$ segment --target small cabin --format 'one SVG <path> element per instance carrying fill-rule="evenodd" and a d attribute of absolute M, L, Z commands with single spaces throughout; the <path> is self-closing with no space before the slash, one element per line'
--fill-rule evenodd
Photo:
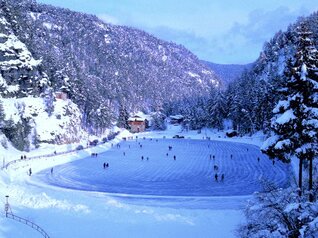
<path fill-rule="evenodd" d="M 58 99 L 67 100 L 68 99 L 67 94 L 67 93 L 59 91 L 60 92 L 55 92 L 55 98 Z"/>
<path fill-rule="evenodd" d="M 141 117 L 137 115 L 133 116 L 128 119 L 128 123 L 130 127 L 130 132 L 135 133 L 137 133 L 145 131 L 147 124 L 147 119 Z"/>
<path fill-rule="evenodd" d="M 179 124 L 183 122 L 184 118 L 182 115 L 174 115 L 170 116 L 170 123 L 173 124 Z"/>

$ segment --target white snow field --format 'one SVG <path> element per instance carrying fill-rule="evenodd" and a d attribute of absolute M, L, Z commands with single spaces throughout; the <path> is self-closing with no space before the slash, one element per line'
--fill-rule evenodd
<path fill-rule="evenodd" d="M 281 186 L 287 186 L 290 167 L 277 161 L 274 165 L 260 152 L 258 147 L 254 145 L 226 141 L 202 140 L 202 135 L 184 133 L 186 139 L 170 139 L 177 129 L 173 131 L 162 133 L 146 133 L 138 135 L 138 140 L 120 141 L 120 148 L 114 142 L 113 147 L 108 143 L 79 153 L 16 164 L 1 174 L 0 181 L 1 185 L 0 194 L 4 205 L 4 195 L 10 195 L 9 200 L 13 213 L 37 223 L 52 237 L 115 237 L 152 237 L 156 238 L 183 237 L 235 237 L 235 229 L 244 218 L 241 209 L 253 192 L 261 190 L 260 179 L 269 179 Z M 2 216 L 0 220 L 0 237 L 41 237 L 40 233 L 26 226 Z M 223 182 L 220 175 L 215 182 L 215 173 L 225 174 Z M 35 173 L 29 177 L 26 172 L 30 167 Z M 109 163 L 109 168 L 103 168 L 103 163 Z M 90 156 L 91 153 L 98 153 L 97 157 Z M 218 165 L 218 171 L 214 171 L 214 165 Z M 211 139 L 222 139 L 216 135 Z M 167 146 L 172 146 L 170 152 Z M 188 139 L 190 136 L 196 140 Z M 256 157 L 260 157 L 259 163 Z"/>

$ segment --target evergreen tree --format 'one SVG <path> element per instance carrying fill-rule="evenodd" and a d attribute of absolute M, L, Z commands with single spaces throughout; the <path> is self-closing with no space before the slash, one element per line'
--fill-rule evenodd
<path fill-rule="evenodd" d="M 48 114 L 50 117 L 54 111 L 54 100 L 53 89 L 49 87 L 49 88 L 46 89 L 44 93 L 44 100 L 45 106 L 45 110 Z"/>
<path fill-rule="evenodd" d="M 125 106 L 121 105 L 119 108 L 119 114 L 117 122 L 117 125 L 118 127 L 128 129 L 129 127 L 128 123 L 129 115 L 129 114 Z"/>
<path fill-rule="evenodd" d="M 31 127 L 29 123 L 30 118 L 21 118 L 21 121 L 20 121 L 15 124 L 11 117 L 7 122 L 6 120 L 3 130 L 2 130 L 4 134 L 11 142 L 16 148 L 22 151 L 24 151 L 22 150 L 28 151 L 30 146 L 30 143 L 28 138 L 31 131 Z"/>
<path fill-rule="evenodd" d="M 211 96 L 209 101 L 208 102 L 209 123 L 211 127 L 216 128 L 222 130 L 224 125 L 223 124 L 224 119 L 226 114 L 226 105 L 224 93 L 221 90 L 217 89 L 219 90 L 214 90 L 211 92 Z"/>
<path fill-rule="evenodd" d="M 10 140 L 14 137 L 15 131 L 15 125 L 13 120 L 12 117 L 10 119 L 5 121 L 3 126 L 2 127 L 2 131 L 5 136 Z"/>
<path fill-rule="evenodd" d="M 263 181 L 264 192 L 260 192 L 254 193 L 247 206 L 244 212 L 246 217 L 246 221 L 241 226 L 238 231 L 240 238 L 281 237 L 292 238 L 305 237 L 317 237 L 318 227 L 318 220 L 316 219 L 318 215 L 316 204 L 310 202 L 303 197 L 299 197 L 294 188 L 290 187 L 286 189 L 280 189 L 268 181 Z"/>
<path fill-rule="evenodd" d="M 311 33 L 303 22 L 297 29 L 298 37 L 297 49 L 294 62 L 289 61 L 286 71 L 287 80 L 286 87 L 280 90 L 284 100 L 280 100 L 273 111 L 275 115 L 273 116 L 272 128 L 275 134 L 266 141 L 262 147 L 262 151 L 266 153 L 272 158 L 276 157 L 284 162 L 290 162 L 291 156 L 296 156 L 299 160 L 299 181 L 300 195 L 302 190 L 302 167 L 304 159 L 309 161 L 309 190 L 312 190 L 312 161 L 318 154 L 318 81 L 317 68 L 318 57 L 316 48 L 314 47 L 310 38 Z M 310 200 L 313 200 L 313 196 L 310 196 Z"/>
<path fill-rule="evenodd" d="M 166 125 L 165 120 L 166 117 L 162 112 L 158 111 L 159 112 L 155 112 L 152 116 L 153 120 L 152 121 L 152 129 L 157 130 L 164 130 L 166 129 Z"/>

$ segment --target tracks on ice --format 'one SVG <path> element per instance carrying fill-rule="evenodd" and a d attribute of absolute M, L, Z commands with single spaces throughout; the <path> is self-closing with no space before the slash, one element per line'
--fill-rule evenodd
<path fill-rule="evenodd" d="M 82 190 L 102 192 L 113 194 L 127 194 L 136 197 L 150 196 L 166 201 L 173 197 L 179 197 L 186 200 L 191 197 L 198 200 L 204 200 L 213 197 L 240 196 L 250 195 L 254 192 L 262 189 L 260 179 L 269 179 L 281 187 L 285 187 L 288 183 L 289 166 L 277 161 L 274 166 L 267 156 L 262 154 L 257 146 L 239 143 L 216 141 L 180 139 L 162 139 L 158 140 L 140 139 L 136 141 L 124 141 L 120 144 L 120 148 L 114 147 L 110 150 L 100 155 L 58 166 L 54 170 L 52 175 L 49 170 L 38 173 L 36 177 L 52 185 L 68 188 Z M 225 175 L 224 181 L 215 181 L 215 173 Z M 102 169 L 105 162 L 109 163 L 110 167 L 106 169 Z M 172 145 L 172 151 L 168 150 L 168 145 Z M 214 171 L 214 165 L 218 166 L 218 171 Z M 215 159 L 209 158 L 215 155 Z M 176 155 L 176 160 L 172 159 Z"/>

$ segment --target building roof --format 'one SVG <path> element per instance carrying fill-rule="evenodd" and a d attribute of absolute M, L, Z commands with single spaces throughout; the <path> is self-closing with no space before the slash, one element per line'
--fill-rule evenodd
<path fill-rule="evenodd" d="M 147 115 L 142 112 L 138 111 L 140 112 L 138 112 L 134 114 L 132 115 L 134 116 L 129 117 L 128 121 L 143 121 L 147 120 L 150 121 L 152 119 L 150 115 Z"/>
<path fill-rule="evenodd" d="M 140 118 L 142 117 L 136 115 L 131 117 L 127 120 L 130 121 L 142 121 L 140 122 L 145 121 L 145 118 Z"/>
<path fill-rule="evenodd" d="M 169 119 L 178 120 L 185 118 L 181 115 L 173 115 L 169 117 L 171 118 Z"/>

